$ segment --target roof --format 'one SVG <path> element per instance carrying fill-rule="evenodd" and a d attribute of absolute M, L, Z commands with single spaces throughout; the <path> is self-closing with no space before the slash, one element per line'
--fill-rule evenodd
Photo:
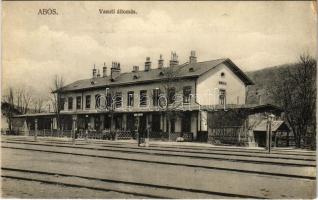
<path fill-rule="evenodd" d="M 41 117 L 50 116 L 54 116 L 57 114 L 52 112 L 48 113 L 47 112 L 45 113 L 29 113 L 20 115 L 16 115 L 12 116 L 15 118 L 28 117 Z"/>
<path fill-rule="evenodd" d="M 278 130 L 284 130 L 289 131 L 289 129 L 287 125 L 286 125 L 284 121 L 280 120 L 275 120 L 277 121 L 272 121 L 271 125 L 271 129 L 274 133 L 275 132 Z M 252 130 L 255 131 L 259 131 L 266 132 L 267 130 L 267 123 L 268 121 L 267 120 L 263 120 Z"/>
<path fill-rule="evenodd" d="M 280 108 L 274 105 L 270 104 L 226 104 L 225 108 L 226 108 L 225 110 L 239 110 L 237 109 L 244 110 L 248 110 L 254 112 L 252 113 L 265 112 L 269 112 L 280 113 L 284 111 Z M 215 111 L 224 110 L 224 106 L 225 105 L 202 105 L 201 108 L 202 110 L 211 111 Z"/>
<path fill-rule="evenodd" d="M 113 81 L 111 80 L 109 76 L 105 77 L 94 78 L 79 80 L 65 86 L 63 89 L 64 92 L 71 91 L 81 90 L 85 90 L 93 88 L 99 88 L 107 86 L 113 86 L 135 84 L 140 83 L 160 81 L 166 78 L 159 73 L 163 72 L 167 69 L 165 68 L 160 69 L 158 68 L 154 69 L 151 69 L 147 71 L 130 72 L 122 73 Z M 246 74 L 237 67 L 230 59 L 226 58 L 227 59 L 220 59 L 202 62 L 191 63 L 185 63 L 177 66 L 171 67 L 173 70 L 177 71 L 177 76 L 180 78 L 190 78 L 197 77 L 207 72 L 211 69 L 216 67 L 223 63 L 227 65 L 246 85 L 250 85 L 254 84 L 251 79 L 248 78 Z M 134 76 L 139 77 L 134 80 Z M 192 68 L 192 70 L 188 69 Z"/>

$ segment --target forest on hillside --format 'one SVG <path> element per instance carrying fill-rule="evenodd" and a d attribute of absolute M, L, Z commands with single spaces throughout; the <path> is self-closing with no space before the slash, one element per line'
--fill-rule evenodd
<path fill-rule="evenodd" d="M 297 63 L 293 63 L 291 64 L 286 64 L 278 66 L 271 67 L 259 70 L 246 72 L 246 73 L 250 79 L 254 82 L 254 85 L 248 86 L 247 95 L 247 104 L 265 104 L 269 103 L 270 104 L 279 105 L 279 102 L 275 102 L 270 91 L 270 89 L 273 85 L 275 80 L 281 76 L 284 76 L 284 71 L 286 76 L 289 76 L 286 72 L 286 70 L 294 71 L 297 66 Z"/>
<path fill-rule="evenodd" d="M 248 86 L 247 99 L 247 104 L 272 104 L 282 108 L 284 114 L 284 118 L 288 123 L 294 134 L 296 145 L 297 147 L 301 147 L 302 143 L 307 137 L 311 142 L 311 148 L 315 148 L 316 124 L 316 101 L 317 87 L 316 83 L 317 77 L 317 62 L 315 58 L 304 54 L 299 57 L 299 62 L 291 64 L 287 64 L 275 67 L 268 68 L 256 71 L 248 72 L 246 73 L 256 85 Z"/>

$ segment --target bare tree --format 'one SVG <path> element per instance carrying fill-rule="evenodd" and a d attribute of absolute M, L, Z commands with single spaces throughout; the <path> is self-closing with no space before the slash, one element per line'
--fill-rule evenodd
<path fill-rule="evenodd" d="M 64 103 L 61 97 L 61 96 L 65 82 L 63 77 L 58 75 L 55 75 L 53 79 L 51 90 L 52 96 L 51 100 L 56 117 L 58 130 L 61 130 L 61 119 L 60 114 L 62 106 L 62 103 Z"/>
<path fill-rule="evenodd" d="M 14 95 L 17 97 L 14 99 L 14 103 L 16 107 L 16 109 L 18 109 L 21 114 L 25 114 L 29 112 L 29 107 L 31 102 L 32 96 L 30 89 L 27 89 L 25 87 L 19 88 L 15 89 Z"/>
<path fill-rule="evenodd" d="M 22 90 L 24 91 L 22 97 L 23 97 L 22 102 L 23 102 L 21 108 L 21 110 L 23 114 L 27 113 L 29 109 L 29 105 L 31 102 L 32 97 L 31 94 L 29 90 Z"/>
<path fill-rule="evenodd" d="M 167 68 L 163 68 L 160 74 L 162 77 L 160 85 L 160 97 L 159 106 L 162 114 L 166 117 L 167 129 L 168 134 L 170 135 L 171 131 L 171 121 L 175 118 L 181 113 L 179 112 L 175 112 L 183 105 L 182 100 L 182 96 L 180 99 L 180 91 L 182 91 L 182 80 L 179 75 L 180 73 L 180 68 L 178 67 L 165 67 Z"/>
<path fill-rule="evenodd" d="M 19 110 L 22 114 L 24 109 L 22 109 L 23 103 L 24 88 L 18 88 L 17 90 L 16 88 L 15 95 L 16 97 L 15 102 L 18 110 Z"/>
<path fill-rule="evenodd" d="M 280 104 L 284 110 L 286 119 L 288 122 L 294 134 L 296 146 L 301 148 L 301 142 L 306 136 L 310 132 L 315 136 L 316 132 L 315 120 L 316 106 L 316 71 L 317 65 L 315 59 L 308 55 L 301 55 L 299 61 L 296 65 L 281 69 L 278 76 L 276 77 L 273 85 L 270 91 L 272 95 L 276 102 Z M 315 137 L 312 139 L 315 140 Z"/>
<path fill-rule="evenodd" d="M 44 102 L 46 101 L 41 97 L 37 97 L 39 98 L 33 99 L 33 108 L 36 113 L 41 113 L 43 110 Z"/>
<path fill-rule="evenodd" d="M 19 114 L 19 110 L 16 107 L 14 103 L 15 99 L 14 95 L 15 95 L 14 89 L 11 86 L 8 91 L 8 94 L 3 96 L 3 100 L 2 105 L 1 107 L 2 111 L 6 117 L 6 118 L 8 125 L 9 132 L 12 133 L 12 121 L 13 117 L 15 114 Z"/>

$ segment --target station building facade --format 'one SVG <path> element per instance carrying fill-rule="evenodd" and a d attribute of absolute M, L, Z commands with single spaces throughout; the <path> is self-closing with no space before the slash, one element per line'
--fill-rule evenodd
<path fill-rule="evenodd" d="M 169 62 L 165 65 L 162 55 L 154 64 L 148 56 L 143 67 L 133 66 L 131 72 L 121 72 L 120 62 L 112 62 L 109 72 L 105 63 L 101 70 L 94 67 L 90 78 L 76 81 L 65 86 L 58 91 L 60 102 L 60 122 L 63 130 L 92 130 L 99 132 L 106 130 L 133 131 L 138 127 L 140 133 L 148 130 L 153 134 L 157 133 L 161 135 L 165 133 L 190 133 L 193 140 L 198 139 L 198 133 L 208 131 L 207 111 L 216 106 L 227 107 L 228 105 L 245 106 L 247 87 L 253 83 L 245 73 L 234 63 L 228 58 L 198 62 L 195 52 L 191 51 L 188 61 L 180 65 L 176 53 L 172 53 Z M 26 115 L 26 122 L 30 130 L 34 129 L 34 119 L 38 121 L 37 129 L 57 129 L 56 115 L 52 113 L 42 114 Z"/>
<path fill-rule="evenodd" d="M 197 62 L 196 53 L 192 51 L 188 62 L 180 65 L 176 54 L 172 53 L 168 66 L 164 66 L 164 61 L 160 55 L 157 66 L 153 66 L 150 57 L 146 58 L 144 69 L 134 66 L 131 72 L 121 73 L 121 67 L 119 62 L 112 62 L 109 75 L 107 72 L 107 67 L 105 63 L 102 69 L 102 74 L 94 67 L 91 78 L 74 82 L 62 88 L 60 96 L 62 104 L 61 107 L 62 125 L 65 130 L 74 128 L 73 119 L 76 119 L 75 129 L 91 129 L 99 131 L 104 129 L 123 130 L 135 130 L 135 117 L 140 117 L 140 129 L 144 130 L 148 127 L 153 132 L 191 132 L 195 140 L 199 131 L 207 131 L 206 117 L 200 110 L 201 106 L 206 106 L 234 104 L 241 105 L 246 103 L 246 87 L 254 83 L 229 59 L 220 59 L 202 62 Z"/>

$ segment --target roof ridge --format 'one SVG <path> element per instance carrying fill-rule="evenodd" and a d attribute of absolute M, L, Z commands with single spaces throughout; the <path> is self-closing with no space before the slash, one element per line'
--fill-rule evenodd
<path fill-rule="evenodd" d="M 154 80 L 161 79 L 159 72 L 163 71 L 166 69 L 172 69 L 180 72 L 180 78 L 182 77 L 186 78 L 193 77 L 197 77 L 201 75 L 211 69 L 219 65 L 224 62 L 231 61 L 229 58 L 220 58 L 216 59 L 198 62 L 193 63 L 187 62 L 182 63 L 175 66 L 169 66 L 161 68 L 153 68 L 147 71 L 142 70 L 134 72 L 135 71 L 128 71 L 120 73 L 118 77 L 116 77 L 114 81 L 110 81 L 110 75 L 103 77 L 90 78 L 78 80 L 64 86 L 64 89 L 67 91 L 82 89 L 86 89 L 94 87 L 100 87 L 103 85 L 107 85 L 128 84 L 137 83 L 141 82 Z M 189 72 L 188 68 L 192 68 L 193 66 L 196 70 Z M 134 79 L 132 75 L 137 75 L 141 78 Z M 240 71 L 237 75 L 241 77 L 244 73 Z M 244 75 L 242 79 L 245 79 L 242 81 L 247 81 Z M 239 69 L 234 63 L 232 64 Z M 75 85 L 77 87 L 71 87 Z"/>

